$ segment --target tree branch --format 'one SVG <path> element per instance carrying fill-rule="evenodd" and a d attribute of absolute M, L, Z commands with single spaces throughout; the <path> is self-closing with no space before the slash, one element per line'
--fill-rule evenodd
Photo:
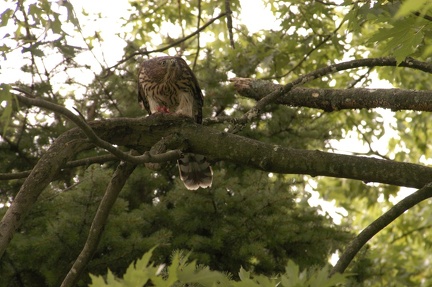
<path fill-rule="evenodd" d="M 129 163 L 121 162 L 117 167 L 106 190 L 97 210 L 88 234 L 86 242 L 81 252 L 61 284 L 62 287 L 74 286 L 80 277 L 80 276 L 85 269 L 88 263 L 91 259 L 99 243 L 111 209 L 124 185 L 136 166 Z"/>
<path fill-rule="evenodd" d="M 368 226 L 353 240 L 349 244 L 332 270 L 330 276 L 336 273 L 343 273 L 360 249 L 374 236 L 406 211 L 417 204 L 426 199 L 432 197 L 432 184 L 430 183 L 414 193 L 404 198 L 385 213 L 374 221 Z"/>
<path fill-rule="evenodd" d="M 86 158 L 67 162 L 65 166 L 65 168 L 72 168 L 82 166 L 88 166 L 92 164 L 99 163 L 99 164 L 106 163 L 106 162 L 118 160 L 118 158 L 113 155 L 109 154 L 108 155 L 104 155 Z M 10 173 L 0 173 L 0 180 L 7 180 L 25 178 L 31 173 L 31 169 L 27 171 L 18 172 Z"/>
<path fill-rule="evenodd" d="M 223 132 L 197 124 L 174 115 L 166 114 L 157 114 L 149 117 L 136 119 L 122 118 L 111 119 L 89 123 L 93 131 L 102 139 L 116 145 L 149 149 L 163 137 L 177 134 L 181 138 L 187 140 L 189 151 L 205 155 L 216 160 L 224 160 L 266 171 L 288 174 L 308 174 L 314 176 L 328 176 L 361 180 L 367 182 L 377 182 L 395 185 L 420 188 L 428 183 L 432 177 L 432 168 L 421 165 L 355 156 L 335 154 L 325 152 L 304 150 L 298 150 L 266 143 L 240 136 Z M 15 231 L 28 213 L 42 191 L 57 175 L 69 159 L 80 152 L 95 147 L 88 139 L 81 129 L 75 128 L 58 137 L 51 147 L 41 158 L 26 180 L 0 223 L 0 256 L 3 254 Z"/>
<path fill-rule="evenodd" d="M 233 49 L 235 48 L 234 40 L 233 35 L 232 17 L 231 4 L 229 0 L 225 0 L 225 8 L 227 24 L 227 28 L 229 37 L 230 44 Z"/>
<path fill-rule="evenodd" d="M 302 88 L 295 88 L 290 91 L 282 95 L 275 102 L 279 104 L 297 107 L 306 107 L 320 109 L 329 112 L 346 109 L 356 109 L 387 108 L 395 111 L 400 110 L 432 111 L 432 91 L 421 91 L 397 89 L 366 89 L 362 88 L 346 89 L 324 89 Z M 233 83 L 236 90 L 241 96 L 257 100 L 258 101 L 271 92 L 279 90 L 282 86 L 268 81 L 246 78 L 234 78 L 229 80 Z"/>
<path fill-rule="evenodd" d="M 375 58 L 354 60 L 331 65 L 321 68 L 302 76 L 291 82 L 283 86 L 263 97 L 257 102 L 255 106 L 242 116 L 239 120 L 241 124 L 249 122 L 254 119 L 255 119 L 261 114 L 264 107 L 273 102 L 277 101 L 280 97 L 289 92 L 295 87 L 299 86 L 318 78 L 341 71 L 356 68 L 363 67 L 386 66 L 391 66 L 406 67 L 420 70 L 428 73 L 432 73 L 432 64 L 422 62 L 409 58 L 398 64 L 395 58 L 389 57 L 385 57 L 383 58 Z M 236 132 L 242 129 L 242 125 L 239 125 L 233 129 Z"/>
<path fill-rule="evenodd" d="M 120 159 L 129 162 L 137 164 L 151 162 L 163 162 L 169 160 L 178 159 L 181 155 L 181 151 L 177 150 L 168 151 L 168 152 L 164 154 L 152 155 L 146 151 L 143 155 L 137 156 L 132 156 L 116 148 L 108 142 L 101 139 L 97 135 L 82 117 L 77 116 L 67 109 L 62 106 L 40 99 L 36 99 L 34 96 L 19 88 L 11 88 L 14 90 L 25 94 L 31 97 L 26 97 L 18 95 L 15 95 L 19 102 L 23 103 L 23 104 L 41 107 L 62 115 L 77 125 L 94 144 L 106 150 Z"/>

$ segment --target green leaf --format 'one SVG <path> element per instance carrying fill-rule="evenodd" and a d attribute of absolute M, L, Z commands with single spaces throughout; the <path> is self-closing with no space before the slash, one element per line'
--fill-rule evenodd
<path fill-rule="evenodd" d="M 180 270 L 184 267 L 184 263 L 181 262 L 181 252 L 179 251 L 175 251 L 173 256 L 172 257 L 171 264 L 167 269 L 168 273 L 168 277 L 166 281 L 166 286 L 170 286 L 176 282 L 178 281 L 178 279 L 177 272 L 179 268 Z M 183 262 L 186 260 L 190 253 L 185 257 Z"/>
<path fill-rule="evenodd" d="M 241 267 L 239 272 L 239 276 L 240 280 L 245 281 L 249 279 L 250 279 L 250 272 L 247 271 Z"/>
<path fill-rule="evenodd" d="M 42 19 L 44 23 L 47 20 L 43 20 L 45 19 L 42 15 L 44 11 L 39 7 L 37 3 L 33 3 L 35 4 L 30 4 L 28 10 L 28 14 L 31 15 L 34 20 L 35 20 L 36 24 L 39 24 Z"/>
<path fill-rule="evenodd" d="M 429 0 L 405 0 L 407 1 L 403 2 L 395 16 L 395 18 L 400 18 L 405 16 L 411 13 L 416 11 L 421 10 L 420 8 L 425 5 L 428 1 Z"/>
<path fill-rule="evenodd" d="M 0 84 L 0 109 L 3 104 L 4 101 L 6 103 L 3 111 L 0 116 L 0 123 L 3 123 L 3 136 L 9 126 L 11 120 L 13 108 L 12 107 L 13 96 L 11 92 L 10 91 L 10 86 L 6 84 Z"/>
<path fill-rule="evenodd" d="M 289 260 L 285 268 L 285 274 L 281 277 L 281 281 L 283 286 L 303 286 L 305 283 L 305 279 L 303 275 L 299 273 L 299 266 L 296 264 L 291 260 Z"/>
<path fill-rule="evenodd" d="M 135 262 L 135 264 L 131 264 L 126 271 L 124 275 L 123 280 L 126 286 L 136 286 L 145 284 L 151 277 L 156 275 L 156 269 L 149 263 L 151 257 L 154 250 L 157 246 L 155 246 L 143 255 L 143 257 Z"/>
<path fill-rule="evenodd" d="M 422 55 L 423 58 L 425 58 L 432 54 L 432 45 L 428 45 L 430 46 L 427 46 Z"/>
<path fill-rule="evenodd" d="M 58 34 L 62 34 L 63 32 L 62 28 L 62 24 L 58 17 L 58 14 L 56 14 L 54 20 L 50 22 L 50 26 L 53 33 Z"/>
<path fill-rule="evenodd" d="M 220 272 L 211 270 L 207 267 L 203 267 L 205 268 L 194 268 L 196 269 L 193 275 L 193 276 L 189 282 L 193 282 L 198 283 L 204 286 L 227 286 L 229 279 L 226 275 Z M 187 283 L 184 281 L 182 281 L 182 283 Z"/>
<path fill-rule="evenodd" d="M 53 46 L 58 48 L 62 54 L 66 57 L 71 58 L 75 56 L 77 48 L 73 46 L 65 44 L 63 38 L 62 38 L 53 42 Z"/>
<path fill-rule="evenodd" d="M 285 274 L 286 274 L 288 278 L 294 279 L 295 278 L 299 278 L 299 274 L 300 274 L 299 270 L 299 266 L 296 264 L 291 260 L 289 260 L 285 269 Z"/>
<path fill-rule="evenodd" d="M 13 10 L 11 9 L 7 9 L 4 11 L 3 12 L 0 17 L 0 27 L 3 27 L 7 25 L 9 20 L 10 19 L 12 14 L 13 14 Z"/>
<path fill-rule="evenodd" d="M 43 51 L 35 46 L 36 45 L 32 45 L 29 47 L 23 47 L 22 49 L 22 53 L 30 52 L 33 56 L 40 57 L 44 57 L 45 55 Z"/>
<path fill-rule="evenodd" d="M 393 53 L 398 63 L 402 61 L 408 56 L 415 52 L 418 45 L 423 41 L 424 35 L 420 31 L 416 33 L 407 33 L 407 37 L 406 35 L 401 41 L 399 49 L 395 49 L 394 53 Z"/>
<path fill-rule="evenodd" d="M 62 1 L 63 5 L 67 8 L 68 13 L 67 20 L 73 24 L 77 29 L 80 29 L 79 25 L 79 21 L 78 20 L 75 16 L 75 14 L 73 6 L 70 1 Z"/>
<path fill-rule="evenodd" d="M 99 276 L 91 274 L 89 274 L 92 283 L 88 286 L 93 287 L 101 287 L 108 286 L 103 277 L 104 276 Z"/>
<path fill-rule="evenodd" d="M 383 42 L 382 54 L 385 55 L 393 54 L 398 62 L 398 63 L 402 61 L 407 57 L 411 55 L 417 51 L 419 44 L 421 44 L 424 38 L 424 34 L 422 30 L 423 27 L 419 27 L 417 23 L 412 19 L 398 21 L 394 23 L 392 27 L 388 28 L 384 28 L 379 30 L 367 41 L 368 43 Z"/>
<path fill-rule="evenodd" d="M 124 283 L 120 280 L 117 279 L 111 271 L 111 270 L 108 269 L 107 278 L 107 286 L 114 287 L 131 286 L 138 286 L 136 285 L 128 285 L 127 282 L 124 282 Z"/>

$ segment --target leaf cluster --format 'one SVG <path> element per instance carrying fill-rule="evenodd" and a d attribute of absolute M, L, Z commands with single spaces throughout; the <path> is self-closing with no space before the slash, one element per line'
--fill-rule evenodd
<path fill-rule="evenodd" d="M 298 265 L 291 261 L 289 261 L 285 268 L 285 273 L 269 276 L 253 274 L 240 267 L 238 280 L 233 280 L 226 274 L 216 271 L 212 271 L 208 267 L 197 265 L 196 261 L 189 262 L 189 254 L 185 255 L 178 251 L 174 251 L 170 264 L 166 266 L 162 265 L 157 266 L 150 261 L 154 248 L 153 248 L 144 254 L 142 258 L 137 260 L 129 266 L 122 278 L 117 278 L 109 269 L 106 276 L 100 276 L 90 275 L 92 282 L 89 286 L 95 287 L 110 286 L 144 286 L 149 283 L 153 286 L 197 286 L 208 287 L 221 286 L 244 287 L 263 286 L 272 287 L 276 286 L 291 287 L 315 286 L 326 287 L 337 286 L 346 281 L 347 275 L 338 274 L 328 279 L 328 267 L 320 268 L 313 268 L 300 272 Z"/>

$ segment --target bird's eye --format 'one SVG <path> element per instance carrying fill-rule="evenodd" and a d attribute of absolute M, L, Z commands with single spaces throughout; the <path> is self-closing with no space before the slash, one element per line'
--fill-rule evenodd
<path fill-rule="evenodd" d="M 159 62 L 161 66 L 166 66 L 167 61 L 165 60 L 163 60 Z"/>

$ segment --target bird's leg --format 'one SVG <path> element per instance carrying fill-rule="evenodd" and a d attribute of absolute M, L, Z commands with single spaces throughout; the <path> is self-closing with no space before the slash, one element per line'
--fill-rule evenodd
<path fill-rule="evenodd" d="M 165 106 L 158 106 L 157 108 L 157 112 L 164 113 L 169 113 L 169 109 Z"/>

